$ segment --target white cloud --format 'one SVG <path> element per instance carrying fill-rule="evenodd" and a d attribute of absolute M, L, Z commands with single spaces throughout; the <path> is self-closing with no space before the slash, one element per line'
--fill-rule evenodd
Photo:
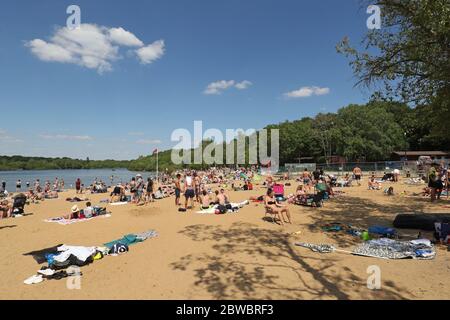
<path fill-rule="evenodd" d="M 118 27 L 120 28 L 111 28 L 109 31 L 109 36 L 112 42 L 116 43 L 116 44 L 125 46 L 129 46 L 134 47 L 132 46 L 141 47 L 145 44 L 132 33 L 123 29 L 124 28 Z"/>
<path fill-rule="evenodd" d="M 2 129 L 0 129 L 0 142 L 9 143 L 20 143 L 24 141 L 22 140 L 17 138 L 9 135 L 7 131 Z"/>
<path fill-rule="evenodd" d="M 235 87 L 240 90 L 242 90 L 246 89 L 252 85 L 253 83 L 247 80 L 245 80 L 241 82 L 236 84 Z"/>
<path fill-rule="evenodd" d="M 161 144 L 163 142 L 160 140 L 156 140 L 158 139 L 153 140 L 141 139 L 135 142 L 138 144 L 149 145 Z"/>
<path fill-rule="evenodd" d="M 58 134 L 54 135 L 42 134 L 39 136 L 44 139 L 51 140 L 71 140 L 84 141 L 88 141 L 93 140 L 93 138 L 87 135 L 72 135 Z"/>
<path fill-rule="evenodd" d="M 205 88 L 204 94 L 209 95 L 216 95 L 220 94 L 225 90 L 235 85 L 235 81 L 233 80 L 225 81 L 227 80 L 222 80 L 220 81 L 214 82 L 209 84 L 206 89 Z"/>
<path fill-rule="evenodd" d="M 31 52 L 41 60 L 48 62 L 70 63 L 75 64 L 91 69 L 95 69 L 100 73 L 108 71 L 112 71 L 112 63 L 121 58 L 119 52 L 120 46 L 129 47 L 144 47 L 144 43 L 140 40 L 132 33 L 121 28 L 109 28 L 92 24 L 82 24 L 79 28 L 72 30 L 66 27 L 61 27 L 55 30 L 54 35 L 47 41 L 40 39 L 36 39 L 26 42 L 25 45 L 30 48 Z"/>
<path fill-rule="evenodd" d="M 142 64 L 149 64 L 159 59 L 164 55 L 165 51 L 165 45 L 164 40 L 159 40 L 147 46 L 140 48 L 135 51 L 140 60 Z"/>
<path fill-rule="evenodd" d="M 327 88 L 323 88 L 312 86 L 314 87 L 303 87 L 297 90 L 291 91 L 284 94 L 285 97 L 290 98 L 299 98 L 310 97 L 314 95 L 317 96 L 325 95 L 329 93 L 331 89 Z"/>
<path fill-rule="evenodd" d="M 246 89 L 252 85 L 252 82 L 245 80 L 241 82 L 238 82 L 234 80 L 222 80 L 210 83 L 204 91 L 203 93 L 206 95 L 218 95 L 225 91 L 226 90 L 233 87 L 237 89 L 242 90 Z"/>

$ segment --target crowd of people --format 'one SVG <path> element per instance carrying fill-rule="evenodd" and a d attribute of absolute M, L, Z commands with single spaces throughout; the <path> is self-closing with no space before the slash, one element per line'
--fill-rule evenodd
<path fill-rule="evenodd" d="M 285 173 L 278 177 L 277 182 L 272 175 L 261 176 L 259 168 L 255 167 L 234 169 L 228 168 L 214 168 L 198 171 L 187 169 L 177 171 L 173 173 L 164 172 L 158 179 L 150 177 L 144 180 L 142 175 L 138 174 L 125 183 L 119 183 L 112 185 L 114 178 L 110 178 L 111 186 L 107 185 L 103 180 L 95 178 L 87 188 L 79 177 L 74 184 L 77 196 L 86 193 L 105 193 L 110 191 L 110 196 L 107 201 L 111 203 L 124 202 L 142 205 L 154 202 L 159 199 L 173 197 L 175 206 L 185 211 L 199 207 L 202 211 L 217 205 L 228 210 L 232 201 L 227 191 L 241 191 L 254 190 L 254 183 L 268 190 L 263 196 L 249 198 L 264 202 L 266 209 L 276 215 L 280 221 L 287 222 L 291 220 L 287 204 L 307 204 L 311 202 L 319 206 L 321 198 L 316 195 L 331 197 L 335 195 L 334 187 L 350 187 L 354 182 L 360 187 L 362 183 L 363 175 L 362 169 L 357 166 L 351 172 L 339 177 L 332 174 L 326 174 L 322 168 L 318 167 L 311 172 L 306 168 L 295 178 L 298 185 L 294 193 L 287 196 L 277 194 L 276 188 L 284 181 L 291 180 L 290 173 Z M 16 192 L 24 194 L 29 202 L 35 203 L 47 199 L 58 198 L 58 193 L 65 190 L 65 184 L 64 179 L 55 178 L 53 182 L 47 180 L 42 184 L 39 178 L 32 184 L 26 181 L 24 189 L 20 178 L 16 183 Z M 448 179 L 448 172 L 445 167 L 434 162 L 428 173 L 428 192 L 432 201 L 439 199 Z M 381 179 L 376 178 L 374 171 L 368 176 L 367 185 L 369 190 L 381 190 L 383 181 L 399 182 L 400 171 L 396 169 L 389 173 L 385 173 Z M 4 180 L 0 188 L 0 218 L 9 217 L 12 211 L 12 199 L 8 199 L 8 194 Z M 392 186 L 387 194 L 394 195 Z"/>

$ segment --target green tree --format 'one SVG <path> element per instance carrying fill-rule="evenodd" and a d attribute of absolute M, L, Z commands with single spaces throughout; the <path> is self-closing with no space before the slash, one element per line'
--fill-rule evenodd
<path fill-rule="evenodd" d="M 390 0 L 379 0 L 374 3 L 381 7 L 382 17 L 382 26 L 380 30 L 370 30 L 362 42 L 364 50 L 359 51 L 350 46 L 348 37 L 337 46 L 338 52 L 343 53 L 352 59 L 350 63 L 358 80 L 357 85 L 363 85 L 371 87 L 378 83 L 382 84 L 381 92 L 384 97 L 400 100 L 413 106 L 430 105 L 430 113 L 427 117 L 433 130 L 440 135 L 450 136 L 450 131 L 441 120 L 443 115 L 447 114 L 450 110 L 450 0 L 412 0 L 408 1 Z"/>
<path fill-rule="evenodd" d="M 399 124 L 395 120 L 394 116 L 383 108 L 375 105 L 351 105 L 338 111 L 336 119 L 337 124 L 336 131 L 338 137 L 337 144 L 337 152 L 351 160 L 363 159 L 369 161 L 377 161 L 387 159 L 393 151 L 407 148 L 406 136 Z"/>

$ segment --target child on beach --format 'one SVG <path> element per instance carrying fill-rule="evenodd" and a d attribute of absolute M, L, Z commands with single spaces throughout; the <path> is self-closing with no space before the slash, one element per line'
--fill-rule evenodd
<path fill-rule="evenodd" d="M 148 178 L 145 188 L 146 190 L 145 202 L 147 203 L 150 202 L 154 202 L 154 193 L 153 195 L 154 185 L 153 180 L 150 178 Z"/>
<path fill-rule="evenodd" d="M 91 202 L 87 202 L 86 205 L 86 207 L 83 211 L 84 216 L 85 218 L 89 218 L 93 217 L 94 213 L 94 210 L 92 206 Z"/>

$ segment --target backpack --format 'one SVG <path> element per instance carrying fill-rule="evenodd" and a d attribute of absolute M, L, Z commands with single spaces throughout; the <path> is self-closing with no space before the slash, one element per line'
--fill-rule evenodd
<path fill-rule="evenodd" d="M 224 214 L 227 213 L 228 209 L 227 211 L 227 207 L 223 205 L 219 205 L 218 208 L 220 214 Z"/>

